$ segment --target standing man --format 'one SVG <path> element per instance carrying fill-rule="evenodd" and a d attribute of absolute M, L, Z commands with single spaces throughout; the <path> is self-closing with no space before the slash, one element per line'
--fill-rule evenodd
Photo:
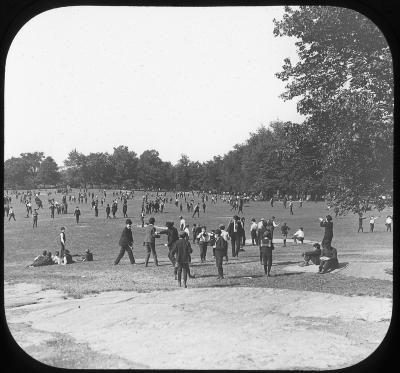
<path fill-rule="evenodd" d="M 389 230 L 391 233 L 392 229 L 391 230 L 392 223 L 393 221 L 391 216 L 389 215 L 388 215 L 385 221 L 385 225 L 387 229 L 387 233 Z"/>
<path fill-rule="evenodd" d="M 253 247 L 255 245 L 257 245 L 257 230 L 258 226 L 255 218 L 252 218 L 251 221 L 252 222 L 250 228 L 250 233 Z"/>
<path fill-rule="evenodd" d="M 225 240 L 224 249 L 224 256 L 226 259 L 226 263 L 228 263 L 228 253 L 227 255 L 228 249 L 228 242 L 230 239 L 229 233 L 225 230 L 225 226 L 224 225 L 220 225 L 219 228 L 221 231 L 221 237 Z"/>
<path fill-rule="evenodd" d="M 95 212 L 95 217 L 98 217 L 98 202 L 96 201 L 94 206 Z"/>
<path fill-rule="evenodd" d="M 376 219 L 378 219 L 378 217 L 370 216 L 370 221 L 369 219 L 370 227 L 370 233 L 373 233 L 374 229 L 374 224 Z"/>
<path fill-rule="evenodd" d="M 241 232 L 241 246 L 240 251 L 244 252 L 245 250 L 241 247 L 244 247 L 246 243 L 246 239 L 245 228 L 245 218 L 246 217 L 242 216 L 240 222 L 241 220 L 241 224 L 242 228 L 240 234 Z"/>
<path fill-rule="evenodd" d="M 270 204 L 272 208 L 273 206 L 274 200 L 273 195 L 270 200 Z"/>
<path fill-rule="evenodd" d="M 206 211 L 206 204 L 204 200 L 202 205 L 203 211 L 204 214 Z"/>
<path fill-rule="evenodd" d="M 362 233 L 363 231 L 363 220 L 367 218 L 362 216 L 363 215 L 362 212 L 359 212 L 359 225 L 357 233 L 359 233 L 361 229 Z"/>
<path fill-rule="evenodd" d="M 123 207 L 123 214 L 124 218 L 125 218 L 129 217 L 127 215 L 127 200 L 124 200 Z"/>
<path fill-rule="evenodd" d="M 32 215 L 33 215 L 33 228 L 38 227 L 37 223 L 38 221 L 38 214 L 37 209 L 34 209 L 34 211 Z"/>
<path fill-rule="evenodd" d="M 172 251 L 174 247 L 174 245 L 179 238 L 178 231 L 174 226 L 174 222 L 166 222 L 167 229 L 159 231 L 159 235 L 163 234 L 167 234 L 167 245 L 169 249 L 168 257 L 170 260 L 174 269 L 174 273 L 176 278 L 177 268 L 175 265 L 175 259 L 173 255 L 172 257 Z"/>
<path fill-rule="evenodd" d="M 192 253 L 192 249 L 189 240 L 186 239 L 186 232 L 180 232 L 178 241 L 175 243 L 172 255 L 176 255 L 177 271 L 177 277 L 179 286 L 181 287 L 181 282 L 182 272 L 183 270 L 183 275 L 184 287 L 187 288 L 187 277 L 189 272 L 190 274 L 189 263 L 191 262 L 191 258 L 190 254 Z"/>
<path fill-rule="evenodd" d="M 272 240 L 271 226 L 266 226 L 266 228 L 261 237 L 260 244 L 260 248 L 261 260 L 262 264 L 264 267 L 264 271 L 268 278 L 269 276 L 270 278 L 270 272 L 272 265 L 272 250 L 274 249 L 273 245 Z"/>
<path fill-rule="evenodd" d="M 9 216 L 8 214 L 9 218 L 9 222 L 10 221 L 12 217 L 14 220 L 15 221 L 16 221 L 13 207 L 11 206 L 10 205 L 9 212 Z"/>
<path fill-rule="evenodd" d="M 184 220 L 183 216 L 179 216 L 180 220 L 180 230 L 183 231 L 186 225 L 185 218 Z"/>
<path fill-rule="evenodd" d="M 74 213 L 76 220 L 77 225 L 79 222 L 80 215 L 81 213 L 79 207 L 77 206 L 74 212 Z"/>
<path fill-rule="evenodd" d="M 140 215 L 141 223 L 141 227 L 144 228 L 144 218 L 145 216 L 143 208 Z"/>
<path fill-rule="evenodd" d="M 222 279 L 224 278 L 223 273 L 223 258 L 225 255 L 225 246 L 227 246 L 227 242 L 222 238 L 220 229 L 216 229 L 215 232 L 216 237 L 215 248 L 215 254 L 216 264 L 218 272 L 218 276 L 217 279 Z"/>
<path fill-rule="evenodd" d="M 290 214 L 293 215 L 294 214 L 293 211 L 293 202 L 291 199 L 289 202 Z"/>
<path fill-rule="evenodd" d="M 240 237 L 241 239 L 240 233 L 242 228 L 241 223 L 239 218 L 236 214 L 229 224 L 227 230 L 231 239 L 232 253 L 232 257 L 234 257 L 238 259 L 238 255 L 240 248 Z"/>
<path fill-rule="evenodd" d="M 160 238 L 159 234 L 156 233 L 156 229 L 154 226 L 155 220 L 152 216 L 149 220 L 149 224 L 146 226 L 145 231 L 145 239 L 144 244 L 146 247 L 147 255 L 146 253 L 145 265 L 147 268 L 151 253 L 153 256 L 154 262 L 157 267 L 158 265 L 158 261 L 156 252 L 155 247 L 155 238 Z"/>
<path fill-rule="evenodd" d="M 125 250 L 128 254 L 129 258 L 131 264 L 135 264 L 135 261 L 132 250 L 133 242 L 132 226 L 132 222 L 131 219 L 127 219 L 126 222 L 126 226 L 123 230 L 119 241 L 120 248 L 120 252 L 116 259 L 115 260 L 114 265 L 117 265 L 122 257 L 124 256 Z"/>
<path fill-rule="evenodd" d="M 66 238 L 65 231 L 65 227 L 61 227 L 60 240 L 60 245 L 61 247 L 60 254 L 61 262 L 64 257 L 65 252 Z"/>
<path fill-rule="evenodd" d="M 54 213 L 56 206 L 55 208 L 55 204 L 52 203 L 49 208 L 51 211 L 51 218 L 54 219 Z"/>
<path fill-rule="evenodd" d="M 320 222 L 320 226 L 325 228 L 324 235 L 324 236 L 321 243 L 322 248 L 330 248 L 333 237 L 333 226 L 332 217 L 328 214 L 325 219 L 319 218 Z"/>
<path fill-rule="evenodd" d="M 199 219 L 199 213 L 200 207 L 199 203 L 197 203 L 194 209 L 194 211 L 192 217 L 193 218 L 194 218 L 196 213 L 197 213 Z"/>
<path fill-rule="evenodd" d="M 107 204 L 106 209 L 106 219 L 110 219 L 111 218 L 110 215 L 111 209 L 109 205 L 110 204 Z"/>
<path fill-rule="evenodd" d="M 281 231 L 283 239 L 283 247 L 286 247 L 286 243 L 288 232 L 291 229 L 287 226 L 286 222 L 284 222 L 281 228 Z"/>

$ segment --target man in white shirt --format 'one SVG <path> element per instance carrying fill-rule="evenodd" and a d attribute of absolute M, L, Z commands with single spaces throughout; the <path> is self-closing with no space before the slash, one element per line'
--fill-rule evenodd
<path fill-rule="evenodd" d="M 391 226 L 393 221 L 391 216 L 388 215 L 385 221 L 385 224 L 387 228 L 387 231 L 392 231 Z"/>
<path fill-rule="evenodd" d="M 378 220 L 378 217 L 371 216 L 369 221 L 370 225 L 370 233 L 373 233 L 374 229 L 374 223 L 377 218 Z"/>
<path fill-rule="evenodd" d="M 183 231 L 186 225 L 185 219 L 181 216 L 179 216 L 180 220 L 180 230 Z"/>
<path fill-rule="evenodd" d="M 299 241 L 303 244 L 304 238 L 304 231 L 302 227 L 300 227 L 299 230 L 294 233 L 293 237 L 294 243 L 298 243 L 296 242 Z"/>
<path fill-rule="evenodd" d="M 252 222 L 250 228 L 250 234 L 253 246 L 258 244 L 257 241 L 257 236 L 258 224 L 256 222 L 255 218 L 252 218 L 251 221 Z"/>

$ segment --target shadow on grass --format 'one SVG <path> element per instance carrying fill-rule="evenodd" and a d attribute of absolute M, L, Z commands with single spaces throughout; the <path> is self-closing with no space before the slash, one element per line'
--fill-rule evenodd
<path fill-rule="evenodd" d="M 300 261 L 288 261 L 284 262 L 278 262 L 272 264 L 274 265 L 283 265 L 298 264 L 302 262 Z"/>
<path fill-rule="evenodd" d="M 265 277 L 265 275 L 264 274 L 260 274 L 258 275 L 244 275 L 238 276 L 240 275 L 234 276 L 230 276 L 227 278 L 232 279 L 252 279 L 256 278 Z"/>
<path fill-rule="evenodd" d="M 282 273 L 273 274 L 270 276 L 274 277 L 278 277 L 295 275 L 300 275 L 305 273 L 307 272 L 284 272 Z"/>

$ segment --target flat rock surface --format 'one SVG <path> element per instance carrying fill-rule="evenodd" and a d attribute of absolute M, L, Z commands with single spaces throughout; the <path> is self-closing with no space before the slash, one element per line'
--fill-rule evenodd
<path fill-rule="evenodd" d="M 7 321 L 15 339 L 23 348 L 32 345 L 36 339 L 46 338 L 46 333 L 62 333 L 72 338 L 78 343 L 86 343 L 94 352 L 120 358 L 124 366 L 164 369 L 335 369 L 353 365 L 369 356 L 378 346 L 385 336 L 390 322 L 392 307 L 392 299 L 363 296 L 344 296 L 332 294 L 281 289 L 240 287 L 232 288 L 183 289 L 145 293 L 115 291 L 92 295 L 79 299 L 67 298 L 59 291 L 43 290 L 36 284 L 5 284 L 5 304 Z M 27 324 L 32 329 L 31 337 L 13 332 L 13 325 Z M 320 359 L 328 352 L 330 359 Z"/>

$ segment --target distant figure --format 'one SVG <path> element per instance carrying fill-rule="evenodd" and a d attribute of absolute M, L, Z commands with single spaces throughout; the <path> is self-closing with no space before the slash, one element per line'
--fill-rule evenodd
<path fill-rule="evenodd" d="M 281 228 L 281 231 L 283 239 L 283 247 L 286 247 L 286 242 L 288 234 L 288 232 L 290 229 L 291 228 L 287 226 L 286 222 L 284 222 Z M 304 239 L 304 236 L 303 237 Z"/>
<path fill-rule="evenodd" d="M 179 216 L 180 222 L 180 230 L 183 231 L 185 226 L 186 226 L 186 223 L 184 218 L 182 217 L 184 216 Z"/>
<path fill-rule="evenodd" d="M 362 233 L 363 231 L 363 220 L 367 218 L 362 216 L 362 212 L 359 212 L 359 225 L 357 233 L 359 233 L 361 229 Z"/>
<path fill-rule="evenodd" d="M 289 204 L 290 214 L 293 215 L 294 214 L 293 211 L 293 201 L 291 200 L 290 199 Z"/>
<path fill-rule="evenodd" d="M 273 207 L 274 199 L 275 198 L 271 197 L 270 202 L 271 207 Z"/>
<path fill-rule="evenodd" d="M 74 212 L 74 215 L 76 219 L 76 222 L 78 225 L 80 217 L 81 213 L 79 207 L 77 206 Z"/>
<path fill-rule="evenodd" d="M 200 207 L 199 203 L 197 203 L 194 209 L 194 211 L 192 217 L 193 218 L 194 218 L 196 214 L 197 214 L 197 215 L 199 219 L 199 213 Z"/>
<path fill-rule="evenodd" d="M 373 233 L 374 229 L 374 224 L 376 219 L 378 219 L 378 217 L 370 216 L 370 221 L 369 219 L 370 227 L 370 233 Z"/>
<path fill-rule="evenodd" d="M 252 222 L 250 228 L 250 232 L 252 243 L 253 246 L 257 245 L 257 230 L 258 224 L 257 226 L 256 219 L 254 218 L 252 218 L 251 221 Z"/>
<path fill-rule="evenodd" d="M 34 211 L 32 215 L 33 217 L 33 228 L 38 227 L 38 214 L 37 209 L 34 209 Z"/>
<path fill-rule="evenodd" d="M 42 254 L 36 257 L 31 265 L 28 266 L 31 267 L 35 267 L 49 265 L 53 264 L 51 252 L 47 252 L 45 249 Z"/>
<path fill-rule="evenodd" d="M 106 208 L 105 212 L 106 210 L 106 219 L 110 219 L 111 218 L 110 215 L 111 209 L 109 204 L 107 204 Z"/>
<path fill-rule="evenodd" d="M 335 218 L 337 218 L 340 210 L 339 211 L 339 207 L 335 206 L 337 207 L 334 208 Z"/>
<path fill-rule="evenodd" d="M 392 221 L 393 223 L 392 217 L 389 215 L 388 215 L 385 221 L 385 225 L 387 229 L 387 231 L 392 231 L 391 227 L 392 225 Z"/>
<path fill-rule="evenodd" d="M 89 251 L 91 250 L 86 248 L 85 253 L 82 259 L 83 262 L 88 261 L 93 261 L 93 253 Z"/>

